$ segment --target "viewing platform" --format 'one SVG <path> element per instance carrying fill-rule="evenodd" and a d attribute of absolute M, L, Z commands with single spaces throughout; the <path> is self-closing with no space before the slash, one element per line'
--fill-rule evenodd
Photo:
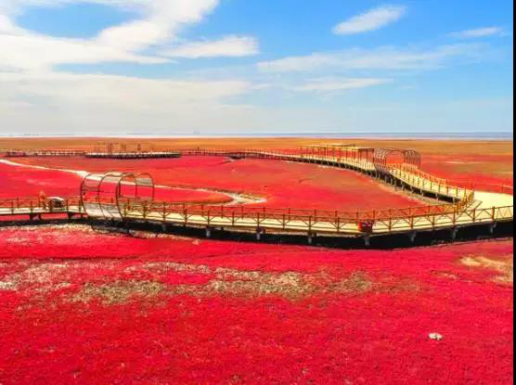
<path fill-rule="evenodd" d="M 90 153 L 85 153 L 85 157 L 90 158 L 113 159 L 156 159 L 175 158 L 179 158 L 183 155 L 179 152 L 123 152 L 110 153 L 98 152 L 88 152 Z"/>
<path fill-rule="evenodd" d="M 8 150 L 4 151 L 3 155 L 8 158 L 36 157 L 78 157 L 85 156 L 86 152 L 82 151 L 60 150 L 49 150 L 37 151 L 15 150 Z"/>

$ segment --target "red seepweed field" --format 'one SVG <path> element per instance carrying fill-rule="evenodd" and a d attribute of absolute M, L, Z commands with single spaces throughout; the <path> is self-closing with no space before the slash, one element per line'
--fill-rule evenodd
<path fill-rule="evenodd" d="M 513 382 L 513 239 L 394 250 L 343 250 L 315 247 L 200 239 L 133 231 L 131 235 L 109 233 L 83 225 L 0 228 L 0 384 L 69 383 L 220 384 L 505 384 Z M 0 164 L 0 197 L 35 196 L 42 190 L 49 196 L 77 196 L 83 172 L 131 171 L 152 173 L 161 199 L 188 203 L 225 204 L 243 203 L 254 206 L 349 210 L 409 207 L 425 202 L 350 171 L 312 165 L 247 159 L 236 161 L 219 157 L 185 157 L 180 159 L 115 161 L 77 158 L 16 158 Z M 463 183 L 485 184 L 485 189 L 512 183 L 512 143 L 390 142 L 384 146 L 414 148 L 423 153 L 424 170 Z M 313 143 L 307 140 L 185 141 L 155 143 L 180 148 L 292 148 Z M 88 141 L 53 140 L 1 140 L 0 148 L 87 148 Z"/>

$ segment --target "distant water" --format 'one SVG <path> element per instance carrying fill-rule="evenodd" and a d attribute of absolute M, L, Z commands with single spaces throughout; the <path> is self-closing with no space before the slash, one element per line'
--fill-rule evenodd
<path fill-rule="evenodd" d="M 466 132 L 462 133 L 365 133 L 314 133 L 300 132 L 298 133 L 267 133 L 245 134 L 237 134 L 233 133 L 204 135 L 201 133 L 193 135 L 181 135 L 169 133 L 150 134 L 140 133 L 133 133 L 113 135 L 106 135 L 101 137 L 118 138 L 221 138 L 229 137 L 236 138 L 264 138 L 268 137 L 279 138 L 323 138 L 346 139 L 427 139 L 454 140 L 478 140 L 511 141 L 515 138 L 513 132 L 478 132 L 470 133 Z M 33 134 L 16 134 L 0 133 L 0 137 L 9 138 L 29 138 L 62 137 L 70 138 L 77 137 L 89 137 L 92 135 L 68 134 L 32 135 Z M 94 137 L 99 137 L 102 135 L 97 135 Z"/>

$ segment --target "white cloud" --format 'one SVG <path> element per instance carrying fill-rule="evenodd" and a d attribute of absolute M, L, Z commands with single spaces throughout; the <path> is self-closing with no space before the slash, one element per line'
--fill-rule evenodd
<path fill-rule="evenodd" d="M 184 131 L 188 129 L 201 128 L 202 124 L 208 122 L 217 124 L 219 128 L 225 124 L 231 125 L 233 121 L 241 121 L 242 115 L 251 109 L 247 106 L 230 103 L 229 99 L 247 93 L 252 87 L 248 82 L 233 80 L 222 81 L 184 80 L 158 80 L 108 75 L 84 75 L 49 73 L 14 74 L 0 74 L 0 132 L 3 133 L 11 127 L 21 127 L 29 133 L 59 132 L 69 133 L 78 131 L 101 134 L 109 132 L 127 133 L 136 130 L 163 128 L 180 128 Z"/>
<path fill-rule="evenodd" d="M 151 54 L 142 55 L 143 50 L 172 42 L 183 27 L 202 21 L 218 4 L 220 0 L 126 0 L 94 0 L 94 2 L 125 8 L 129 7 L 139 12 L 142 18 L 122 25 L 107 28 L 96 37 L 89 39 L 69 39 L 46 36 L 18 28 L 13 22 L 13 15 L 29 6 L 56 6 L 80 1 L 78 0 L 6 0 L 0 7 L 0 62 L 3 68 L 19 70 L 48 70 L 57 65 L 75 63 L 131 62 L 148 64 L 165 62 L 167 60 Z"/>
<path fill-rule="evenodd" d="M 0 74 L 0 81 L 3 85 L 1 94 L 5 95 L 9 93 L 16 99 L 39 97 L 65 104 L 69 101 L 88 102 L 89 105 L 106 104 L 119 108 L 134 110 L 161 108 L 169 109 L 171 105 L 219 100 L 230 96 L 239 95 L 246 92 L 251 87 L 247 82 L 230 80 L 226 81 L 182 80 L 160 80 L 108 75 L 85 75 L 50 73 L 43 73 L 39 74 Z"/>
<path fill-rule="evenodd" d="M 309 81 L 304 85 L 292 88 L 294 91 L 305 92 L 338 92 L 356 89 L 366 88 L 386 84 L 392 82 L 392 79 L 372 78 L 345 78 L 341 79 L 337 78 L 319 78 L 317 79 L 313 79 Z"/>
<path fill-rule="evenodd" d="M 478 45 L 466 44 L 457 44 L 453 45 L 447 45 L 428 50 L 416 49 L 402 49 L 389 47 L 377 48 L 368 50 L 364 49 L 353 49 L 339 52 L 323 53 L 316 53 L 306 56 L 290 57 L 272 61 L 258 63 L 258 69 L 263 72 L 281 73 L 294 72 L 314 72 L 330 70 L 338 71 L 365 70 L 387 70 L 391 71 L 414 70 L 427 70 L 441 67 L 448 61 L 454 58 L 477 58 L 480 49 Z"/>
<path fill-rule="evenodd" d="M 242 57 L 255 55 L 259 53 L 259 47 L 258 42 L 254 37 L 238 36 L 228 36 L 219 40 L 211 41 L 192 42 L 177 46 L 160 53 L 164 56 L 175 58 L 187 58 L 192 59 L 218 57 Z"/>
<path fill-rule="evenodd" d="M 451 36 L 456 38 L 463 39 L 479 38 L 493 36 L 501 36 L 505 35 L 505 31 L 500 27 L 486 27 L 484 28 L 480 28 L 467 30 L 451 34 Z"/>
<path fill-rule="evenodd" d="M 7 16 L 0 14 L 0 34 L 5 33 L 10 33 L 14 32 L 15 28 L 11 21 Z"/>
<path fill-rule="evenodd" d="M 316 53 L 306 56 L 289 57 L 272 61 L 258 63 L 259 70 L 265 72 L 289 72 L 293 71 L 300 72 L 307 72 L 338 65 L 341 61 L 340 54 L 334 53 Z"/>
<path fill-rule="evenodd" d="M 385 5 L 368 11 L 360 15 L 354 17 L 341 23 L 334 28 L 334 33 L 340 35 L 349 35 L 372 31 L 377 30 L 401 19 L 406 13 L 406 7 L 402 6 Z"/>
<path fill-rule="evenodd" d="M 110 28 L 103 31 L 98 38 L 98 42 L 105 45 L 135 51 L 144 49 L 150 46 L 165 43 L 174 38 L 179 30 L 186 25 L 200 22 L 208 14 L 218 5 L 219 0 L 153 0 L 140 3 L 145 6 L 144 11 L 147 17 L 142 20 L 130 22 L 123 25 Z"/>
<path fill-rule="evenodd" d="M 140 55 L 114 47 L 96 44 L 90 41 L 77 39 L 71 39 L 53 38 L 35 34 L 24 33 L 10 35 L 0 34 L 0 62 L 3 66 L 14 70 L 33 71 L 48 70 L 54 66 L 62 64 L 85 63 L 116 62 L 129 62 L 151 64 L 164 62 L 164 59 Z"/>

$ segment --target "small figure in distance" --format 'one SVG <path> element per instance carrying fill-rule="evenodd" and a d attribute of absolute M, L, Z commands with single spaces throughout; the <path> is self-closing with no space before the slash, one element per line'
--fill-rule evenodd
<path fill-rule="evenodd" d="M 47 209 L 48 205 L 48 200 L 46 195 L 44 191 L 40 191 L 39 196 L 39 201 L 40 205 L 43 209 Z"/>

